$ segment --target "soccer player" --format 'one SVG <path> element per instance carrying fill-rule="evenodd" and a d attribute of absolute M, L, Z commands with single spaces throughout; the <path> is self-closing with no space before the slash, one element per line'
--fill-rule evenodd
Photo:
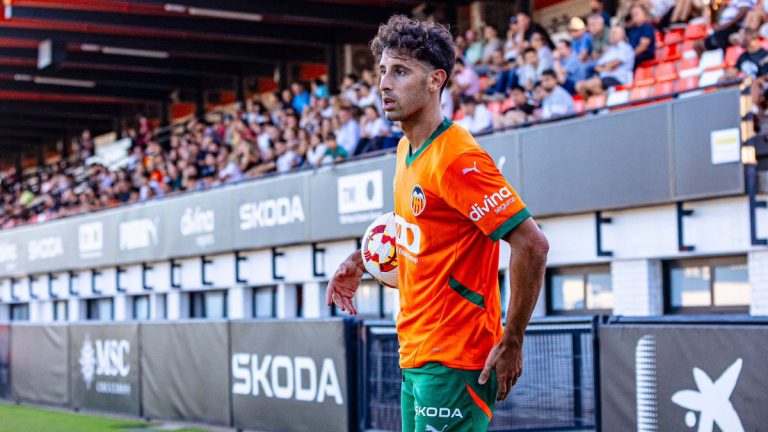
<path fill-rule="evenodd" d="M 491 157 L 478 145 L 469 132 L 442 116 L 439 97 L 454 66 L 454 43 L 447 29 L 439 24 L 395 16 L 380 28 L 370 47 L 379 61 L 383 108 L 389 121 L 399 121 L 405 136 L 398 144 L 394 194 L 398 236 L 397 241 L 400 307 L 397 322 L 403 378 L 401 399 L 403 431 L 485 431 L 492 417 L 495 401 L 505 399 L 522 372 L 522 352 L 524 332 L 539 294 L 545 268 L 548 243 L 518 195 L 500 173 Z M 358 251 L 343 262 L 327 286 L 327 302 L 355 315 L 353 298 L 365 269 Z M 498 275 L 499 243 L 503 239 L 513 247 L 509 264 L 511 293 L 506 325 L 502 327 Z"/>

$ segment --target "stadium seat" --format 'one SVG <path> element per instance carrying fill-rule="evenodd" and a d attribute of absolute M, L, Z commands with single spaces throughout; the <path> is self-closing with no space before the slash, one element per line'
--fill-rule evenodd
<path fill-rule="evenodd" d="M 699 79 L 699 87 L 703 87 L 713 85 L 718 83 L 721 77 L 723 77 L 725 73 L 723 69 L 718 69 L 716 70 L 706 71 L 702 73 Z"/>
<path fill-rule="evenodd" d="M 735 67 L 737 61 L 741 54 L 745 51 L 742 47 L 733 45 L 735 46 L 729 46 L 726 51 L 725 56 L 725 63 L 728 68 Z"/>
<path fill-rule="evenodd" d="M 460 109 L 455 111 L 452 121 L 456 121 L 460 120 L 464 118 L 464 114 L 463 110 Z"/>
<path fill-rule="evenodd" d="M 681 27 L 676 29 L 672 29 L 667 32 L 664 37 L 664 45 L 670 45 L 682 43 L 684 39 L 683 34 L 684 36 L 684 31 Z"/>
<path fill-rule="evenodd" d="M 643 87 L 634 87 L 631 92 L 630 97 L 630 101 L 635 101 L 649 98 L 652 94 L 652 86 L 645 86 Z"/>
<path fill-rule="evenodd" d="M 510 97 L 504 100 L 502 106 L 502 112 L 515 107 L 516 105 L 514 99 Z"/>
<path fill-rule="evenodd" d="M 655 85 L 653 93 L 653 96 L 658 97 L 656 96 L 670 95 L 674 93 L 675 87 L 675 81 L 663 81 L 665 82 L 660 82 Z"/>
<path fill-rule="evenodd" d="M 683 55 L 687 54 L 685 53 L 693 52 L 693 55 L 696 55 L 695 48 L 695 41 L 691 40 L 687 40 L 683 42 L 683 48 L 682 46 Z"/>
<path fill-rule="evenodd" d="M 688 24 L 685 29 L 684 35 L 684 39 L 688 41 L 693 41 L 702 39 L 706 38 L 707 34 L 707 28 L 705 24 Z"/>
<path fill-rule="evenodd" d="M 678 73 L 681 78 L 684 77 L 698 76 L 700 72 L 699 67 L 699 60 L 697 56 L 692 58 L 684 58 L 680 60 L 678 67 L 679 72 Z"/>
<path fill-rule="evenodd" d="M 677 81 L 676 90 L 680 92 L 691 90 L 698 88 L 698 76 L 691 76 L 687 77 L 682 77 Z"/>
<path fill-rule="evenodd" d="M 668 62 L 673 61 L 679 60 L 681 57 L 681 48 L 680 44 L 674 44 L 670 45 L 666 45 L 662 48 L 660 57 L 658 56 L 660 61 Z"/>
<path fill-rule="evenodd" d="M 629 102 L 630 91 L 626 89 L 615 89 L 608 92 L 608 94 L 606 102 L 606 106 L 610 107 L 623 104 Z"/>
<path fill-rule="evenodd" d="M 658 47 L 662 46 L 664 43 L 664 36 L 662 32 L 657 31 L 653 34 L 655 34 L 655 45 Z"/>
<path fill-rule="evenodd" d="M 500 115 L 502 112 L 502 103 L 499 101 L 494 101 L 486 104 L 486 106 L 489 112 L 493 115 Z"/>
<path fill-rule="evenodd" d="M 606 103 L 606 95 L 592 95 L 587 101 L 585 109 L 588 110 L 592 110 L 604 108 Z"/>
<path fill-rule="evenodd" d="M 652 85 L 656 79 L 654 75 L 654 66 L 642 66 L 637 68 L 634 75 L 634 87 Z"/>
<path fill-rule="evenodd" d="M 676 68 L 676 64 L 673 62 L 666 62 L 660 64 L 657 68 L 655 76 L 656 82 L 671 81 L 677 79 L 678 75 Z"/>
<path fill-rule="evenodd" d="M 699 70 L 702 71 L 722 69 L 724 66 L 724 55 L 722 50 L 717 49 L 704 52 L 701 56 L 699 60 Z"/>
<path fill-rule="evenodd" d="M 575 97 L 574 95 L 574 110 L 576 113 L 580 113 L 584 111 L 586 104 L 584 100 L 580 96 L 576 95 Z"/>

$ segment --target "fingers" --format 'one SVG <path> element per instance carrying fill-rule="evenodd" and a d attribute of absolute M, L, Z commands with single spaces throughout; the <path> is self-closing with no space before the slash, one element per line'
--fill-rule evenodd
<path fill-rule="evenodd" d="M 487 363 L 481 372 L 481 373 L 478 379 L 478 384 L 482 385 L 486 383 L 488 380 L 490 376 L 491 372 L 491 368 Z"/>
<path fill-rule="evenodd" d="M 498 386 L 497 401 L 501 401 L 505 399 L 508 393 L 509 389 L 509 381 L 510 380 L 506 379 L 501 378 L 503 377 L 497 376 L 498 382 Z"/>
<path fill-rule="evenodd" d="M 332 295 L 333 293 L 332 284 L 330 281 L 326 289 L 326 302 L 327 306 L 331 306 L 333 303 Z"/>

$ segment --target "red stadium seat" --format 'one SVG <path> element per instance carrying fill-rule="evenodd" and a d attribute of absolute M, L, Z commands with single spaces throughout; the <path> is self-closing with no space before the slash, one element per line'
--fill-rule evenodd
<path fill-rule="evenodd" d="M 689 77 L 682 78 L 677 81 L 676 90 L 680 92 L 691 90 L 698 88 L 698 76 L 691 76 Z"/>
<path fill-rule="evenodd" d="M 654 67 L 642 66 L 635 70 L 634 81 L 634 87 L 652 85 L 656 79 L 654 75 Z"/>
<path fill-rule="evenodd" d="M 502 112 L 515 107 L 516 105 L 515 101 L 511 98 L 508 98 L 503 101 L 502 108 Z"/>
<path fill-rule="evenodd" d="M 667 81 L 663 82 L 660 82 L 655 85 L 653 93 L 653 96 L 657 96 L 670 95 L 674 93 L 675 85 L 675 81 Z"/>
<path fill-rule="evenodd" d="M 679 69 L 678 67 L 680 77 L 687 76 L 698 75 L 699 72 L 698 67 L 699 60 L 697 56 L 692 58 L 684 58 L 680 60 L 679 65 Z"/>
<path fill-rule="evenodd" d="M 657 82 L 672 81 L 678 78 L 678 74 L 676 68 L 676 64 L 673 62 L 666 62 L 660 64 L 657 68 L 655 76 Z"/>
<path fill-rule="evenodd" d="M 460 109 L 455 111 L 452 121 L 456 121 L 460 120 L 464 118 L 464 114 L 463 110 Z"/>
<path fill-rule="evenodd" d="M 726 49 L 725 58 L 725 63 L 727 67 L 731 68 L 735 67 L 737 61 L 740 55 L 745 51 L 743 47 L 737 46 L 730 46 Z"/>
<path fill-rule="evenodd" d="M 674 44 L 670 45 L 666 45 L 662 48 L 660 57 L 660 61 L 664 61 L 666 62 L 679 60 L 682 54 L 680 44 Z"/>
<path fill-rule="evenodd" d="M 494 101 L 486 104 L 486 106 L 489 112 L 493 115 L 498 115 L 502 113 L 502 103 L 499 101 Z"/>
<path fill-rule="evenodd" d="M 584 111 L 586 104 L 584 100 L 580 97 L 575 96 L 574 99 L 574 111 L 578 113 L 580 113 Z"/>
<path fill-rule="evenodd" d="M 691 40 L 687 40 L 683 42 L 683 46 L 682 50 L 684 54 L 685 53 L 689 51 L 694 51 L 695 53 L 695 41 Z"/>
<path fill-rule="evenodd" d="M 681 28 L 676 29 L 672 29 L 667 32 L 664 37 L 664 45 L 670 45 L 682 43 L 684 39 L 683 35 L 685 31 Z"/>
<path fill-rule="evenodd" d="M 684 34 L 684 38 L 688 41 L 693 41 L 702 39 L 706 38 L 707 34 L 707 28 L 705 24 L 688 24 L 685 30 Z"/>
<path fill-rule="evenodd" d="M 649 98 L 652 94 L 652 86 L 644 86 L 642 87 L 634 87 L 631 92 L 630 97 L 630 101 L 635 101 Z"/>
<path fill-rule="evenodd" d="M 603 95 L 594 95 L 590 97 L 587 101 L 585 109 L 588 110 L 592 110 L 604 108 L 606 103 L 606 97 L 603 93 Z"/>
<path fill-rule="evenodd" d="M 662 46 L 664 43 L 664 36 L 662 32 L 656 31 L 655 34 L 655 45 L 658 47 Z"/>

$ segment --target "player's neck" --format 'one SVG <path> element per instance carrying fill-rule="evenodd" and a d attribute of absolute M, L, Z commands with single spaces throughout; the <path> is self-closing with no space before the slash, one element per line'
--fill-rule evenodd
<path fill-rule="evenodd" d="M 417 152 L 425 143 L 443 121 L 442 111 L 438 110 L 425 110 L 423 115 L 411 120 L 401 122 L 401 127 L 410 144 L 412 153 Z"/>

